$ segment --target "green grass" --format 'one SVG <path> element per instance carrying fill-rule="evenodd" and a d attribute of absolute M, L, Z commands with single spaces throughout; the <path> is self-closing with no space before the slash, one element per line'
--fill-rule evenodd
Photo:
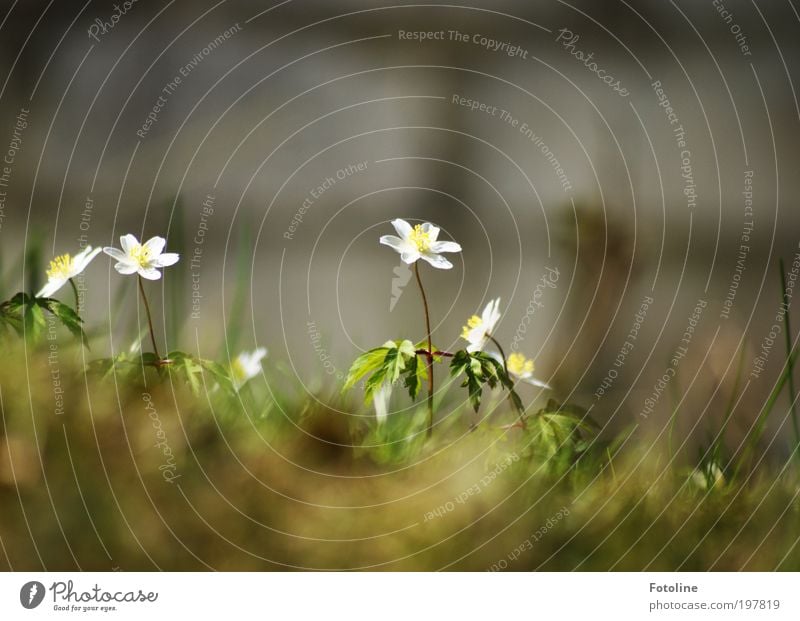
<path fill-rule="evenodd" d="M 358 403 L 325 395 L 329 406 L 285 395 L 302 392 L 289 378 L 268 370 L 268 383 L 253 379 L 236 399 L 221 390 L 195 396 L 183 380 L 153 371 L 103 379 L 83 372 L 81 351 L 60 335 L 59 368 L 64 394 L 64 413 L 55 415 L 52 376 L 45 349 L 12 347 L 1 363 L 2 417 L 0 452 L 0 567 L 21 570 L 277 569 L 293 567 L 320 569 L 413 569 L 608 570 L 800 569 L 798 479 L 793 467 L 764 468 L 711 487 L 679 470 L 647 437 L 633 436 L 565 452 L 544 442 L 543 432 L 504 426 L 516 417 L 502 398 L 484 401 L 477 431 L 470 432 L 468 412 L 457 404 L 444 402 L 432 440 L 425 441 L 425 406 L 392 416 L 380 432 Z M 156 446 L 162 429 L 171 458 Z M 174 465 L 167 482 L 164 467 Z M 565 507 L 569 515 L 554 518 Z"/>

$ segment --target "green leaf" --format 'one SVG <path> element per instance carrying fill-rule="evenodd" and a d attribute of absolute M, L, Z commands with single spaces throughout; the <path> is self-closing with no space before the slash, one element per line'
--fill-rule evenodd
<path fill-rule="evenodd" d="M 410 341 L 402 341 L 394 347 L 387 350 L 384 357 L 381 367 L 369 378 L 365 384 L 365 402 L 370 402 L 375 391 L 379 389 L 384 382 L 395 384 L 406 367 L 407 360 L 416 359 L 416 354 Z"/>
<path fill-rule="evenodd" d="M 212 374 L 213 377 L 223 390 L 231 394 L 235 394 L 236 392 L 232 379 L 228 370 L 223 366 L 213 361 L 202 359 L 197 359 L 202 368 Z"/>
<path fill-rule="evenodd" d="M 427 370 L 427 362 L 416 355 L 409 359 L 404 370 L 404 384 L 407 389 L 412 400 L 417 398 L 421 388 L 423 381 L 427 379 L 428 375 Z"/>
<path fill-rule="evenodd" d="M 404 340 L 399 342 L 394 342 L 397 346 L 400 353 L 406 358 L 416 358 L 416 348 L 414 344 L 409 340 Z"/>
<path fill-rule="evenodd" d="M 374 374 L 369 377 L 365 383 L 364 394 L 364 402 L 367 403 L 371 400 L 374 394 L 386 380 L 388 368 L 385 364 L 377 370 Z M 388 352 L 386 357 L 389 357 Z"/>
<path fill-rule="evenodd" d="M 6 329 L 13 329 L 19 337 L 25 333 L 24 316 L 25 310 L 30 302 L 30 297 L 26 294 L 21 292 L 16 294 L 10 299 L 0 304 L 0 316 Z"/>
<path fill-rule="evenodd" d="M 89 348 L 88 339 L 82 326 L 83 321 L 76 311 L 67 305 L 57 300 L 50 298 L 37 298 L 35 301 L 38 307 L 44 308 L 54 315 L 76 338 L 80 339 L 82 343 L 87 349 Z"/>
<path fill-rule="evenodd" d="M 368 351 L 357 358 L 353 363 L 350 368 L 343 387 L 342 393 L 350 389 L 367 374 L 372 373 L 379 369 L 383 363 L 389 348 L 385 347 L 380 347 Z"/>
<path fill-rule="evenodd" d="M 350 389 L 364 376 L 371 374 L 365 383 L 364 398 L 366 403 L 371 400 L 375 392 L 385 383 L 395 384 L 403 374 L 408 372 L 412 365 L 416 364 L 417 356 L 414 344 L 408 340 L 400 340 L 386 342 L 382 347 L 371 350 L 356 359 L 350 369 L 344 384 L 343 391 Z M 415 385 L 418 381 L 407 376 L 405 382 L 411 392 L 420 390 Z M 415 376 L 419 376 L 418 365 L 413 367 Z"/>
<path fill-rule="evenodd" d="M 502 364 L 490 356 L 482 352 L 476 352 L 470 353 L 465 350 L 460 350 L 454 354 L 451 364 L 451 375 L 455 377 L 462 374 L 466 377 L 461 386 L 468 388 L 469 398 L 471 404 L 477 413 L 479 408 L 484 384 L 494 389 L 500 383 L 510 390 L 515 405 L 522 409 L 522 402 L 513 390 L 513 384 L 506 374 Z"/>
<path fill-rule="evenodd" d="M 47 325 L 43 310 L 40 306 L 33 304 L 29 304 L 24 307 L 24 327 L 25 335 L 32 340 L 38 340 L 46 329 Z"/>
<path fill-rule="evenodd" d="M 467 378 L 462 385 L 468 388 L 469 398 L 471 404 L 476 414 L 479 410 L 483 389 L 481 384 L 470 368 L 467 372 Z"/>
<path fill-rule="evenodd" d="M 451 375 L 456 376 L 462 374 L 466 377 L 460 386 L 468 388 L 468 397 L 473 409 L 477 412 L 480 406 L 483 388 L 482 384 L 488 376 L 484 374 L 484 367 L 480 359 L 474 354 L 461 350 L 455 354 L 451 363 Z"/>

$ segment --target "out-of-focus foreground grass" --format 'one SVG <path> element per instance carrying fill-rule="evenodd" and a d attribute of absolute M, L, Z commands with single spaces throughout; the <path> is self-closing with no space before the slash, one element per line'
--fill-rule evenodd
<path fill-rule="evenodd" d="M 147 370 L 146 383 L 136 373 L 104 379 L 83 372 L 85 352 L 67 341 L 59 338 L 57 378 L 48 345 L 8 343 L 0 364 L 2 423 L 0 433 L 0 567 L 17 570 L 200 570 L 345 569 L 572 570 L 675 570 L 800 570 L 800 507 L 796 466 L 755 468 L 732 481 L 704 482 L 636 433 L 613 443 L 596 443 L 577 458 L 547 452 L 532 433 L 502 426 L 513 420 L 500 401 L 485 404 L 481 412 L 499 408 L 470 432 L 471 413 L 455 407 L 426 442 L 415 409 L 390 415 L 393 444 L 381 446 L 368 419 L 353 417 L 365 407 L 336 396 L 336 385 L 316 402 L 274 369 L 248 384 L 235 399 L 207 384 L 197 396 L 174 378 Z M 55 385 L 63 391 L 63 412 L 56 412 Z"/>

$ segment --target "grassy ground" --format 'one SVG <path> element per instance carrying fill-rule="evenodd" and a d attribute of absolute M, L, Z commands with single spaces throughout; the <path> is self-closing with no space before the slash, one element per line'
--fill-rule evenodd
<path fill-rule="evenodd" d="M 392 416 L 383 431 L 377 432 L 371 419 L 352 415 L 367 409 L 338 395 L 338 386 L 319 396 L 322 407 L 291 382 L 268 365 L 265 379 L 253 379 L 236 397 L 212 387 L 213 377 L 205 372 L 198 395 L 177 375 L 150 369 L 105 377 L 84 373 L 86 353 L 61 334 L 56 365 L 47 341 L 37 346 L 11 340 L 0 362 L 2 421 L 0 431 L 0 568 L 20 570 L 95 570 L 310 569 L 614 570 L 800 570 L 800 484 L 795 464 L 763 464 L 717 481 L 717 474 L 688 476 L 684 467 L 642 436 L 588 442 L 567 453 L 543 439 L 541 429 L 504 428 L 515 419 L 501 399 L 484 401 L 477 431 L 470 431 L 471 411 L 444 403 L 432 440 L 424 441 L 424 407 Z M 57 411 L 56 380 L 63 393 L 63 411 Z"/>

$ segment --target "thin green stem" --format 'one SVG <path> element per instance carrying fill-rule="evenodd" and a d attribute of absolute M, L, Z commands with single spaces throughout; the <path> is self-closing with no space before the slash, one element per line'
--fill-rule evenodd
<path fill-rule="evenodd" d="M 508 369 L 507 358 L 501 345 L 491 334 L 487 333 L 486 335 L 493 343 L 497 348 L 502 359 L 504 369 L 507 377 L 510 377 Z M 508 399 L 516 411 L 517 410 L 520 420 L 522 421 L 524 427 L 524 412 L 517 404 L 512 397 L 510 390 L 509 392 Z"/>
<path fill-rule="evenodd" d="M 153 351 L 158 361 L 162 360 L 157 348 L 155 334 L 149 304 L 145 292 L 141 276 L 137 276 L 139 288 L 146 312 L 152 345 Z"/>
<path fill-rule="evenodd" d="M 503 349 L 499 342 L 490 334 L 486 333 L 487 338 L 489 338 L 497 348 L 499 352 L 502 359 L 504 370 L 508 376 L 508 372 L 507 359 Z"/>
<path fill-rule="evenodd" d="M 428 368 L 428 396 L 427 400 L 428 408 L 428 416 L 427 435 L 429 438 L 432 434 L 433 424 L 434 375 L 433 370 L 433 363 L 434 359 L 433 354 L 432 339 L 429 309 L 426 294 L 421 279 L 419 271 L 419 265 L 416 261 L 414 264 L 414 271 L 423 302 L 427 335 L 427 340 L 428 350 L 427 354 Z"/>
<path fill-rule="evenodd" d="M 789 397 L 791 405 L 792 419 L 795 442 L 795 447 L 800 447 L 800 425 L 798 421 L 798 415 L 795 400 L 794 367 L 791 356 L 792 350 L 792 336 L 789 312 L 790 299 L 787 295 L 787 291 L 784 262 L 782 257 L 779 261 L 784 309 L 785 343 L 788 369 L 788 381 Z"/>
<path fill-rule="evenodd" d="M 75 300 L 75 312 L 80 315 L 81 311 L 79 299 L 79 293 L 76 285 L 73 278 L 69 278 L 69 282 L 72 288 L 74 294 Z"/>

